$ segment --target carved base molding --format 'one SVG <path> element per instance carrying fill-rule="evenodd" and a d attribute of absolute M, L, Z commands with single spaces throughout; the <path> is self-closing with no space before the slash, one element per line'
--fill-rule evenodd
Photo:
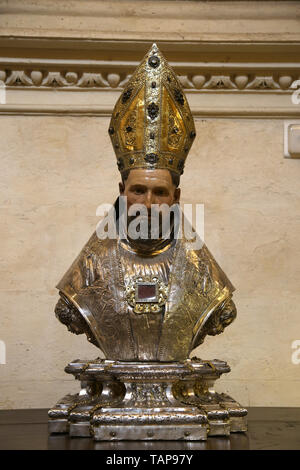
<path fill-rule="evenodd" d="M 214 383 L 222 374 L 231 371 L 224 361 L 217 360 L 207 361 L 194 358 L 183 363 L 152 363 L 108 361 L 100 359 L 93 361 L 75 361 L 69 364 L 65 370 L 81 382 L 81 390 L 79 394 L 66 396 L 49 411 L 49 433 L 68 433 L 74 437 L 91 437 L 99 441 L 132 440 L 206 440 L 208 436 L 223 435 L 227 436 L 232 432 L 243 432 L 247 431 L 246 410 L 226 394 L 217 394 L 213 388 Z"/>

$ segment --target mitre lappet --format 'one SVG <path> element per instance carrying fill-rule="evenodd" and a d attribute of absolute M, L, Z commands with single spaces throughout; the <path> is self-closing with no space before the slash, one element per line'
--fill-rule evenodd
<path fill-rule="evenodd" d="M 226 394 L 216 393 L 212 388 L 215 380 L 231 370 L 225 361 L 219 360 L 206 360 L 190 357 L 193 350 L 203 343 L 206 336 L 220 334 L 236 318 L 236 308 L 232 300 L 234 287 L 204 243 L 194 248 L 183 232 L 179 238 L 173 228 L 167 238 L 138 242 L 118 230 L 121 214 L 129 212 L 129 204 L 121 210 L 117 200 L 113 206 L 116 237 L 99 238 L 96 229 L 57 286 L 60 297 L 55 309 L 56 316 L 72 333 L 85 335 L 102 356 L 90 361 L 78 360 L 69 363 L 65 370 L 81 381 L 81 389 L 78 394 L 65 396 L 49 412 L 49 432 L 67 432 L 73 436 L 92 436 L 97 440 L 178 440 L 204 440 L 210 435 L 227 435 L 231 432 L 246 431 L 246 410 Z M 179 207 L 179 202 L 176 198 L 180 177 L 183 173 L 188 153 L 196 136 L 194 120 L 180 81 L 154 43 L 127 83 L 114 108 L 108 130 L 117 159 L 117 165 L 122 177 L 121 195 L 128 194 L 139 202 L 148 193 L 159 200 L 164 189 L 169 204 Z"/>

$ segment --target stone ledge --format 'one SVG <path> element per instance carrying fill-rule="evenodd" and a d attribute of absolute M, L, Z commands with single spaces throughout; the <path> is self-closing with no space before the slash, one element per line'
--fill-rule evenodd
<path fill-rule="evenodd" d="M 34 39 L 14 38 L 6 39 L 0 37 L 1 56 L 0 61 L 0 82 L 5 88 L 5 104 L 0 104 L 0 114 L 85 114 L 109 116 L 119 95 L 124 88 L 134 70 L 152 43 L 145 41 L 98 41 L 51 39 L 43 39 L 42 48 L 40 40 Z M 194 116 L 243 117 L 274 117 L 294 118 L 300 114 L 300 105 L 296 106 L 292 101 L 292 95 L 296 89 L 295 81 L 300 80 L 300 43 L 272 43 L 268 42 L 242 43 L 217 42 L 209 43 L 182 41 L 158 42 L 169 62 L 179 76 L 188 98 Z"/>

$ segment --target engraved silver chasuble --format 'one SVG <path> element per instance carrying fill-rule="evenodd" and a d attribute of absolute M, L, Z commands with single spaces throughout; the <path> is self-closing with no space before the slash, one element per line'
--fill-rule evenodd
<path fill-rule="evenodd" d="M 95 232 L 70 269 L 57 286 L 61 293 L 81 312 L 97 342 L 107 359 L 151 361 L 174 361 L 187 359 L 194 348 L 202 342 L 204 336 L 210 333 L 205 328 L 209 319 L 214 317 L 219 308 L 229 304 L 234 288 L 205 245 L 199 250 L 187 250 L 185 240 L 174 240 L 167 249 L 156 255 L 144 257 L 136 254 L 118 240 L 99 240 Z M 127 291 L 133 281 L 153 278 L 166 286 L 166 296 L 164 304 L 159 312 L 136 313 L 133 306 L 128 302 Z"/>

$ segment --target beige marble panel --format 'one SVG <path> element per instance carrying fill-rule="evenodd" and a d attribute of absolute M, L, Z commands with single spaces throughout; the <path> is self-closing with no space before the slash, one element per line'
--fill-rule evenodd
<path fill-rule="evenodd" d="M 113 202 L 117 194 L 118 173 L 107 132 L 109 119 L 104 117 L 38 116 L 0 116 L 1 151 L 0 168 L 1 205 L 0 210 L 1 255 L 1 315 L 0 340 L 5 341 L 7 350 L 7 365 L 0 365 L 1 396 L 0 408 L 27 408 L 50 407 L 67 392 L 76 392 L 78 385 L 63 372 L 66 363 L 76 358 L 94 358 L 100 354 L 84 337 L 71 335 L 55 318 L 53 311 L 57 298 L 56 284 L 97 225 L 96 208 L 101 202 Z M 292 363 L 292 341 L 300 339 L 299 322 L 299 294 L 300 255 L 299 248 L 300 214 L 300 161 L 283 159 L 283 122 L 279 120 L 198 119 L 196 123 L 198 136 L 189 156 L 182 182 L 182 202 L 205 203 L 205 241 L 237 289 L 234 296 L 238 310 L 238 318 L 220 337 L 209 337 L 195 352 L 202 359 L 218 358 L 228 360 L 233 372 L 221 379 L 218 389 L 225 391 L 247 406 L 300 406 L 299 388 L 300 366 Z"/>
<path fill-rule="evenodd" d="M 132 39 L 157 40 L 192 40 L 213 41 L 230 40 L 278 41 L 287 40 L 294 41 L 299 40 L 299 5 L 294 1 L 259 1 L 259 7 L 257 1 L 176 1 L 162 0 L 158 1 L 140 0 L 86 0 L 82 2 L 75 0 L 44 0 L 37 5 L 36 0 L 16 0 L 12 2 L 0 0 L 1 21 L 0 26 L 3 36 L 70 38 L 79 38 L 92 40 L 101 39 L 122 39 L 132 41 Z"/>

